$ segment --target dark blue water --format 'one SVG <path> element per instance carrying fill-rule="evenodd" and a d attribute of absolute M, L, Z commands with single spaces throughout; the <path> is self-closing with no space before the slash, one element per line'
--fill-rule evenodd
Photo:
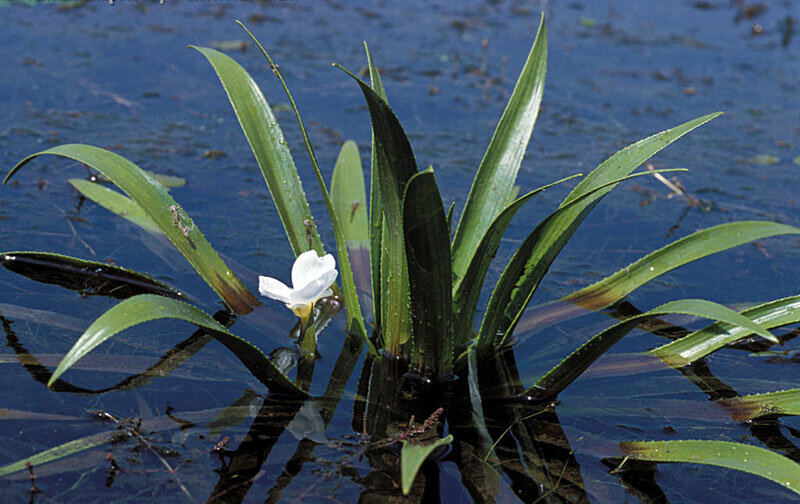
<path fill-rule="evenodd" d="M 800 131 L 797 100 L 800 84 L 798 21 L 800 6 L 791 1 L 771 2 L 762 14 L 748 19 L 736 2 L 546 1 L 431 2 L 345 1 L 202 2 L 169 0 L 162 6 L 155 2 L 0 4 L 0 165 L 6 170 L 27 154 L 61 143 L 79 142 L 110 148 L 146 169 L 187 178 L 187 186 L 171 190 L 217 250 L 241 265 L 242 278 L 255 290 L 255 274 L 287 276 L 293 259 L 260 174 L 216 76 L 201 55 L 186 46 L 248 39 L 233 20 L 245 21 L 280 66 L 303 115 L 323 171 L 328 179 L 342 140 L 355 139 L 367 166 L 371 127 L 361 94 L 348 77 L 329 65 L 335 60 L 357 72 L 365 63 L 361 41 L 367 40 L 383 75 L 389 99 L 409 135 L 420 167 L 433 165 L 446 203 L 455 201 L 458 216 L 474 173 L 532 42 L 543 9 L 548 17 L 549 59 L 544 105 L 518 180 L 523 192 L 576 172 L 586 172 L 632 141 L 719 109 L 726 114 L 688 136 L 651 161 L 658 168 L 689 167 L 677 177 L 686 191 L 705 203 L 693 208 L 654 179 L 642 179 L 616 189 L 583 225 L 553 267 L 534 302 L 553 300 L 615 271 L 648 252 L 698 229 L 736 220 L 762 219 L 799 225 Z M 188 292 L 210 313 L 222 307 L 179 255 L 129 224 L 88 202 L 76 213 L 77 199 L 66 178 L 85 176 L 83 168 L 51 157 L 29 164 L 0 194 L 0 249 L 54 251 L 143 270 Z M 84 410 L 103 409 L 121 417 L 145 417 L 226 407 L 250 387 L 262 396 L 267 391 L 220 345 L 211 342 L 175 374 L 132 391 L 90 396 L 51 393 L 31 378 L 5 348 L 0 406 L 18 411 L 67 415 L 72 420 L 0 420 L 0 465 L 70 440 L 112 428 L 87 418 Z M 598 440 L 661 439 L 665 425 L 677 430 L 673 438 L 749 440 L 749 430 L 728 420 L 691 417 L 685 410 L 705 404 L 705 395 L 673 371 L 647 374 L 647 379 L 619 377 L 578 381 L 561 396 L 561 420 L 574 446 L 588 492 L 595 502 L 636 502 L 598 460 L 604 456 Z M 728 304 L 752 303 L 797 294 L 799 243 L 787 236 L 744 246 L 665 275 L 630 297 L 640 310 L 683 297 L 701 297 Z M 114 452 L 127 471 L 105 489 L 107 445 L 41 472 L 36 502 L 188 500 L 155 458 L 124 447 Z M 7 315 L 27 349 L 38 356 L 64 353 L 85 326 L 114 303 L 36 284 L 3 270 L 0 274 L 0 303 L 72 316 L 72 329 L 38 323 L 32 314 Z M 162 322 L 135 328 L 94 352 L 110 361 L 66 376 L 77 385 L 103 387 L 145 368 L 193 330 L 186 324 Z M 749 475 L 692 466 L 661 466 L 656 479 L 673 502 L 788 500 L 791 494 Z M 260 54 L 251 47 L 227 52 L 252 73 L 277 112 L 318 220 L 325 222 L 325 210 L 285 97 Z M 742 394 L 796 387 L 796 359 L 779 366 L 739 351 L 724 351 L 710 360 L 715 373 Z M 526 384 L 608 322 L 599 315 L 556 326 L 518 346 L 517 359 Z M 363 486 L 348 477 L 322 477 L 353 455 L 335 446 L 320 447 L 284 496 L 288 499 L 355 501 Z M 171 429 L 158 440 L 194 461 L 178 473 L 194 498 L 203 502 L 213 487 L 218 462 L 206 452 L 219 438 Z M 489 278 L 495 280 L 519 241 L 560 202 L 567 186 L 534 199 L 515 219 Z M 243 321 L 234 330 L 267 350 L 292 344 L 285 335 L 294 321 L 278 303 L 267 303 L 261 316 L 270 324 Z M 247 499 L 261 502 L 297 445 L 294 436 L 282 436 Z M 343 337 L 341 317 L 324 333 L 314 392 L 322 391 Z M 336 440 L 349 433 L 355 376 L 326 436 Z M 28 475 L 0 482 L 12 501 L 27 501 Z M 619 352 L 644 350 L 663 340 L 642 333 L 620 344 Z M 458 488 L 456 465 L 444 463 L 442 485 Z M 248 429 L 248 421 L 226 429 L 234 446 Z M 333 250 L 330 228 L 322 225 L 323 240 Z M 109 372 L 126 355 L 123 373 Z M 203 155 L 212 149 L 225 153 L 215 160 Z M 757 155 L 777 158 L 766 166 Z M 687 401 L 671 407 L 666 400 Z"/>

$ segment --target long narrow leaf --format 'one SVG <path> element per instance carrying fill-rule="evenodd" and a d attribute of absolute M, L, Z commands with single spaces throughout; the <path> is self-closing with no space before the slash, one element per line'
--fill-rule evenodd
<path fill-rule="evenodd" d="M 705 115 L 638 141 L 624 148 L 606 160 L 583 179 L 565 199 L 563 205 L 586 192 L 605 184 L 609 181 L 626 175 L 664 148 L 691 131 L 721 115 L 722 111 Z M 604 193 L 610 192 L 614 187 L 608 187 Z M 603 192 L 598 196 L 604 196 Z"/>
<path fill-rule="evenodd" d="M 503 235 L 514 216 L 523 205 L 534 196 L 547 189 L 561 183 L 582 175 L 577 174 L 559 180 L 530 192 L 512 202 L 495 218 L 482 238 L 468 268 L 463 276 L 453 278 L 454 342 L 456 346 L 461 346 L 472 337 L 473 327 L 473 321 L 482 287 L 491 262 L 497 252 Z"/>
<path fill-rule="evenodd" d="M 53 284 L 78 292 L 82 295 L 99 295 L 122 299 L 140 294 L 149 293 L 178 298 L 186 298 L 183 294 L 170 286 L 147 275 L 130 269 L 95 261 L 90 261 L 60 254 L 34 251 L 16 251 L 12 252 L 0 252 L 0 261 L 5 268 L 38 282 Z"/>
<path fill-rule="evenodd" d="M 355 283 L 362 309 L 367 318 L 369 309 L 373 306 L 370 267 L 370 233 L 368 220 L 367 203 L 363 169 L 357 146 L 354 141 L 348 140 L 343 144 L 336 162 L 331 180 L 331 198 L 342 225 Z"/>
<path fill-rule="evenodd" d="M 345 238 L 350 243 L 369 248 L 369 233 L 365 184 L 363 170 L 357 146 L 354 141 L 348 140 L 343 144 L 336 161 L 331 181 L 331 188 L 330 192 L 336 213 L 339 216 Z"/>
<path fill-rule="evenodd" d="M 190 46 L 205 56 L 216 72 L 227 94 L 237 118 L 250 145 L 281 219 L 292 249 L 296 256 L 309 249 L 314 249 L 320 254 L 325 253 L 320 239 L 312 216 L 292 157 L 281 130 L 267 102 L 258 86 L 246 70 L 234 60 L 221 52 L 209 48 Z"/>
<path fill-rule="evenodd" d="M 651 350 L 651 354 L 659 357 L 668 364 L 674 367 L 680 367 L 691 363 L 727 345 L 753 334 L 750 330 L 743 327 L 720 322 L 716 322 L 700 330 L 696 331 L 670 343 Z M 800 322 L 800 296 L 794 296 L 777 300 L 742 311 L 741 314 L 763 327 L 769 329 Z"/>
<path fill-rule="evenodd" d="M 382 240 L 385 223 L 385 218 L 381 201 L 381 195 L 379 179 L 380 175 L 374 130 L 373 129 L 371 144 L 370 191 L 369 221 L 370 231 L 370 263 L 373 310 L 373 316 L 377 327 L 382 327 L 382 292 L 384 284 L 381 275 L 381 259 L 383 252 Z M 366 41 L 363 42 L 368 62 L 371 88 L 388 104 L 388 99 L 380 75 Z"/>
<path fill-rule="evenodd" d="M 253 375 L 273 391 L 296 396 L 304 396 L 305 392 L 298 388 L 282 373 L 273 364 L 258 348 L 231 333 L 217 321 L 197 308 L 180 301 L 153 295 L 147 294 L 127 299 L 108 310 L 90 325 L 61 361 L 48 382 L 48 386 L 54 382 L 77 361 L 99 345 L 123 330 L 144 322 L 166 318 L 179 319 L 210 330 L 212 335 L 236 355 Z"/>
<path fill-rule="evenodd" d="M 643 162 L 685 134 L 720 114 L 709 114 L 639 141 L 616 153 L 591 172 L 563 201 L 559 213 L 547 222 L 536 241 L 522 246 L 531 248 L 522 254 L 516 253 L 506 272 L 510 275 L 503 286 L 497 285 L 502 297 L 491 296 L 497 302 L 491 310 L 502 311 L 502 317 L 493 312 L 491 319 L 492 324 L 486 329 L 492 334 L 502 334 L 502 339 L 507 338 L 513 331 L 530 299 L 552 263 L 585 218 L 616 185 L 613 181 L 629 174 Z"/>
<path fill-rule="evenodd" d="M 524 393 L 545 400 L 549 400 L 554 398 L 586 370 L 594 362 L 629 332 L 642 322 L 660 315 L 675 313 L 691 315 L 718 320 L 745 327 L 749 330 L 771 341 L 777 341 L 775 337 L 765 329 L 737 312 L 713 302 L 699 299 L 686 299 L 667 303 L 647 312 L 627 319 L 601 332 L 590 339 L 538 380 Z"/>
<path fill-rule="evenodd" d="M 623 442 L 620 446 L 628 458 L 657 462 L 672 462 L 711 465 L 740 471 L 762 477 L 778 484 L 784 488 L 800 494 L 800 465 L 788 458 L 761 447 L 739 443 L 724 441 L 690 440 L 676 440 L 672 441 L 639 441 Z"/>
<path fill-rule="evenodd" d="M 800 415 L 800 389 L 796 388 L 782 391 L 742 396 L 719 400 L 714 402 L 731 411 L 734 420 L 738 422 L 747 422 L 762 417 L 772 417 L 790 415 Z"/>
<path fill-rule="evenodd" d="M 444 209 L 432 168 L 411 177 L 408 183 L 403 202 L 403 221 L 409 276 L 411 311 L 413 326 L 414 350 L 411 362 L 412 372 L 430 379 L 441 378 L 452 374 L 453 355 L 451 265 L 449 234 L 446 224 Z"/>
<path fill-rule="evenodd" d="M 401 451 L 401 487 L 404 495 L 408 495 L 410 491 L 416 476 L 423 463 L 431 453 L 441 446 L 452 443 L 453 439 L 452 434 L 446 437 L 438 440 L 433 443 L 424 445 L 418 444 L 403 440 L 403 445 Z"/>
<path fill-rule="evenodd" d="M 304 140 L 305 146 L 316 175 L 319 186 L 324 198 L 332 225 L 339 259 L 339 266 L 342 284 L 342 293 L 348 318 L 347 326 L 349 330 L 357 334 L 368 341 L 366 328 L 358 298 L 351 264 L 348 253 L 346 236 L 341 223 L 341 216 L 337 213 L 324 181 L 307 133 L 295 102 L 281 73 L 259 41 L 240 21 L 240 26 L 246 31 L 257 45 L 269 63 L 274 73 L 280 81 L 291 104 Z M 283 196 L 288 198 L 291 194 L 287 193 Z"/>
<path fill-rule="evenodd" d="M 402 222 L 402 197 L 409 179 L 417 172 L 416 162 L 408 140 L 398 119 L 387 103 L 372 88 L 342 66 L 336 65 L 358 83 L 367 102 L 373 127 L 377 170 L 379 171 L 379 186 L 385 221 L 382 237 L 383 250 L 381 258 L 382 291 L 381 296 L 381 328 L 387 349 L 392 354 L 399 355 L 400 347 L 408 338 L 410 329 L 408 286 L 408 276 Z"/>
<path fill-rule="evenodd" d="M 56 155 L 71 159 L 87 165 L 97 170 L 110 179 L 139 205 L 183 255 L 200 275 L 232 310 L 242 314 L 251 312 L 252 308 L 261 304 L 230 270 L 190 218 L 168 193 L 163 186 L 133 163 L 119 155 L 97 147 L 78 144 L 64 144 L 28 156 L 11 169 L 4 179 L 4 185 L 21 168 L 30 161 L 42 155 Z"/>
<path fill-rule="evenodd" d="M 143 209 L 131 199 L 123 195 L 118 192 L 99 184 L 83 179 L 74 179 L 67 179 L 71 185 L 85 197 L 104 208 L 149 232 L 155 234 L 163 234 L 158 225 L 151 220 Z"/>
<path fill-rule="evenodd" d="M 766 221 L 742 221 L 723 224 L 691 234 L 649 254 L 612 275 L 563 298 L 587 309 L 600 309 L 622 299 L 635 289 L 666 272 L 698 259 L 751 241 L 782 234 L 800 234 L 800 228 Z"/>
<path fill-rule="evenodd" d="M 553 254 L 544 260 L 537 256 L 538 246 L 543 243 L 549 243 L 560 250 L 569 238 L 570 234 L 565 234 L 559 226 L 565 215 L 569 217 L 573 209 L 594 198 L 608 187 L 633 178 L 652 174 L 653 171 L 637 173 L 609 181 L 605 184 L 590 190 L 560 207 L 537 226 L 525 239 L 506 267 L 494 289 L 481 325 L 478 340 L 479 351 L 483 352 L 496 342 L 502 343 L 511 333 L 539 283 L 555 257 Z"/>
<path fill-rule="evenodd" d="M 537 118 L 544 88 L 547 57 L 547 39 L 544 15 L 542 15 L 537 35 L 511 96 L 499 121 L 490 143 L 474 179 L 460 220 L 455 233 L 452 247 L 454 276 L 459 279 L 465 275 L 479 247 L 482 238 L 508 201 Z"/>

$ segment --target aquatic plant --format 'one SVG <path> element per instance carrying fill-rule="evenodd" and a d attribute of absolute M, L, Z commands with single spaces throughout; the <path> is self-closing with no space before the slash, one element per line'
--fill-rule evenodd
<path fill-rule="evenodd" d="M 217 50 L 195 46 L 216 71 L 262 172 L 295 256 L 291 288 L 274 279 L 261 276 L 259 292 L 283 302 L 302 319 L 296 378 L 289 378 L 291 364 L 264 355 L 257 347 L 233 334 L 224 324 L 183 300 L 176 290 L 130 270 L 39 252 L 8 252 L 3 255 L 6 267 L 40 266 L 77 268 L 103 274 L 106 280 L 140 288 L 96 320 L 82 335 L 46 381 L 54 389 L 71 390 L 60 376 L 98 345 L 131 326 L 161 317 L 189 321 L 226 345 L 274 395 L 269 402 L 289 422 L 304 409 L 313 372 L 316 336 L 336 309 L 319 305 L 320 298 L 333 294 L 343 302 L 349 334 L 324 397 L 321 416 L 326 425 L 363 349 L 367 347 L 359 386 L 362 398 L 353 414 L 353 427 L 381 440 L 378 449 L 402 442 L 402 493 L 413 493 L 414 480 L 424 460 L 445 444 L 456 443 L 459 469 L 475 500 L 491 500 L 499 466 L 520 489 L 530 483 L 558 494 L 580 486 L 580 475 L 563 475 L 575 463 L 570 452 L 562 457 L 560 475 L 539 452 L 534 423 L 547 420 L 557 425 L 554 406 L 558 395 L 627 333 L 659 315 L 678 313 L 713 319 L 712 325 L 649 352 L 649 358 L 680 368 L 753 334 L 775 344 L 780 342 L 768 329 L 800 321 L 800 296 L 773 301 L 739 313 L 707 300 L 681 299 L 627 317 L 591 338 L 533 383 L 524 387 L 517 371 L 510 338 L 524 320 L 528 335 L 556 321 L 616 305 L 637 288 L 674 268 L 741 244 L 771 236 L 800 233 L 799 228 L 767 221 L 732 222 L 699 231 L 645 256 L 612 275 L 548 305 L 527 308 L 548 269 L 583 220 L 613 188 L 629 179 L 671 170 L 633 172 L 651 156 L 720 114 L 705 115 L 638 141 L 608 158 L 578 183 L 556 209 L 527 235 L 501 274 L 477 329 L 474 325 L 480 294 L 500 241 L 515 214 L 538 193 L 582 175 L 560 179 L 515 198 L 515 180 L 536 121 L 544 88 L 547 48 L 544 20 L 474 179 L 452 239 L 453 205 L 446 212 L 432 167 L 419 172 L 411 146 L 387 96 L 368 47 L 369 84 L 337 64 L 362 90 L 373 126 L 369 206 L 357 151 L 353 143 L 344 144 L 329 193 L 296 105 L 277 66 L 251 33 L 289 97 L 328 211 L 335 238 L 341 284 L 332 286 L 337 276 L 332 255 L 326 255 L 289 149 L 272 111 L 256 83 L 237 62 Z M 233 313 L 245 315 L 260 301 L 238 280 L 165 187 L 146 172 L 117 154 L 89 145 L 67 144 L 29 155 L 9 171 L 3 183 L 38 156 L 54 155 L 72 159 L 99 171 L 130 197 L 99 191 L 91 181 L 73 184 L 83 195 L 110 209 L 125 207 L 124 217 L 152 232 L 162 233 L 170 240 Z M 617 470 L 629 460 L 692 461 L 750 471 L 799 492 L 800 465 L 769 450 L 752 450 L 752 463 L 743 465 L 719 445 L 687 440 L 687 444 L 661 448 L 643 443 L 622 444 Z M 717 401 L 740 422 L 767 415 L 797 414 L 800 410 L 800 388 L 788 391 Z M 359 297 L 357 257 L 369 264 L 368 295 Z M 376 466 L 396 465 L 396 455 L 376 449 L 368 453 Z M 498 459 L 504 449 L 530 468 L 523 474 Z M 420 446 L 419 437 L 439 438 L 446 421 L 451 436 Z M 239 471 L 236 489 L 246 491 L 250 471 Z M 40 455 L 40 460 L 49 460 L 77 450 L 61 450 Z M 467 476 L 476 470 L 487 484 L 478 485 Z M 500 432 L 488 418 L 501 419 L 509 428 Z M 20 469 L 21 462 L 0 468 L 0 475 Z M 372 330 L 363 315 L 371 298 Z M 430 419 L 415 427 L 414 417 Z M 314 447 L 301 446 L 298 457 Z M 508 443 L 509 430 L 517 441 Z"/>

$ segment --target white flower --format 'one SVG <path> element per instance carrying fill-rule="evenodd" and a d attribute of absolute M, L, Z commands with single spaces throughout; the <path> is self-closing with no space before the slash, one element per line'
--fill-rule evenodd
<path fill-rule="evenodd" d="M 338 275 L 335 265 L 335 260 L 331 253 L 319 258 L 316 251 L 310 250 L 299 255 L 294 262 L 291 274 L 293 287 L 291 288 L 274 278 L 259 275 L 259 291 L 261 295 L 284 302 L 305 324 L 309 319 L 314 303 L 324 297 L 332 295 L 331 287 Z"/>

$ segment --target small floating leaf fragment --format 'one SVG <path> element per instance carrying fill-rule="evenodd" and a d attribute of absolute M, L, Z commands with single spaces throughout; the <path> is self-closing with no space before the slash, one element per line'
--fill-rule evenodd
<path fill-rule="evenodd" d="M 750 158 L 750 163 L 763 166 L 770 166 L 778 163 L 780 160 L 779 158 L 768 154 L 762 155 L 757 155 Z"/>

